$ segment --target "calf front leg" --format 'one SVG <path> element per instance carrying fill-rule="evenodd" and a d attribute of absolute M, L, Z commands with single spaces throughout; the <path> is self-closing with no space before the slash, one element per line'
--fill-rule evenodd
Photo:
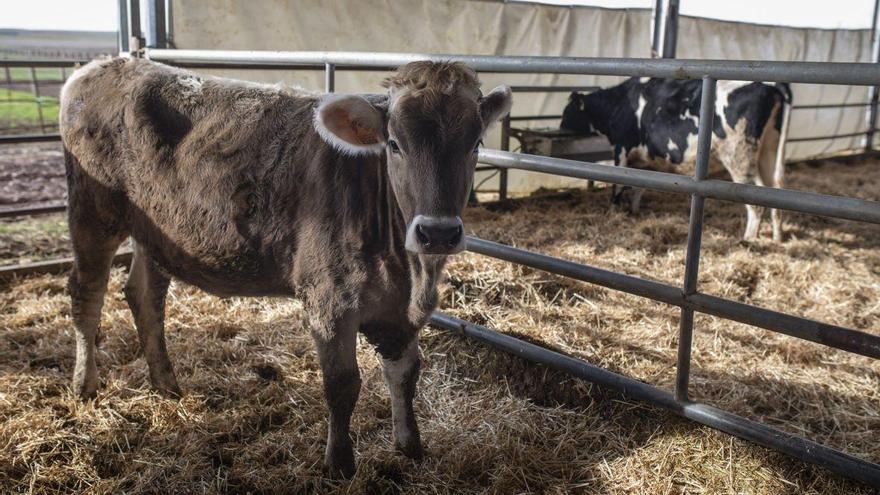
<path fill-rule="evenodd" d="M 393 434 L 395 445 L 405 456 L 419 461 L 424 455 L 413 406 L 420 369 L 420 359 L 418 345 L 418 335 L 416 334 L 404 346 L 402 351 L 399 355 L 383 356 L 382 362 L 384 377 L 390 394 L 392 410 Z"/>
<path fill-rule="evenodd" d="M 359 395 L 361 382 L 356 357 L 356 347 L 357 325 L 352 322 L 350 318 L 346 318 L 327 329 L 316 329 L 312 331 L 323 376 L 324 392 L 329 411 L 327 444 L 325 454 L 325 465 L 331 477 L 351 477 L 355 471 L 355 464 L 353 446 L 350 434 L 350 420 Z"/>

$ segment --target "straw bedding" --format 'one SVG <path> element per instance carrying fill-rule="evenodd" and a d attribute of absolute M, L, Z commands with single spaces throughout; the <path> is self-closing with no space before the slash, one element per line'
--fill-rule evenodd
<path fill-rule="evenodd" d="M 152 394 L 132 321 L 121 292 L 125 270 L 115 268 L 105 304 L 98 361 L 103 383 L 96 402 L 78 403 L 67 389 L 73 363 L 73 331 L 63 276 L 40 276 L 6 282 L 0 301 L 0 490 L 9 492 L 246 493 L 706 493 L 871 493 L 869 489 L 823 470 L 676 417 L 609 391 L 430 328 L 422 335 L 423 371 L 416 408 L 429 456 L 418 465 L 395 454 L 390 439 L 390 406 L 375 354 L 364 341 L 358 349 L 364 385 L 353 422 L 359 467 L 355 478 L 344 483 L 325 479 L 320 466 L 326 429 L 319 371 L 308 335 L 302 329 L 303 307 L 295 300 L 216 298 L 179 283 L 173 284 L 168 303 L 167 339 L 185 397 L 177 402 Z M 880 461 L 880 362 L 707 316 L 697 316 L 691 387 L 693 397 L 876 462 Z M 451 314 L 504 331 L 658 386 L 672 388 L 679 312 L 675 308 L 467 253 L 452 260 L 441 306 Z M 740 242 L 745 216 L 742 206 L 709 201 L 699 288 L 706 292 L 873 333 L 880 332 L 880 236 L 878 227 L 787 213 L 785 243 L 771 243 L 767 224 L 761 241 Z M 688 198 L 647 192 L 643 212 L 635 216 L 609 206 L 608 191 L 574 191 L 512 202 L 502 208 L 468 210 L 466 227 L 480 237 L 677 285 L 682 280 Z M 818 166 L 793 166 L 788 181 L 792 188 L 878 199 L 880 183 L 876 162 L 826 162 Z M 64 235 L 5 222 L 0 241 L 36 239 L 37 252 L 2 252 L 7 261 L 40 258 L 42 248 L 55 255 L 64 250 Z"/>

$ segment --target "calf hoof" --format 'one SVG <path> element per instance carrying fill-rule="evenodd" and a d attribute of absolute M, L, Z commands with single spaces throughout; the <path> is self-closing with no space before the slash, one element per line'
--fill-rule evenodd
<path fill-rule="evenodd" d="M 175 378 L 173 376 L 169 379 L 160 379 L 152 378 L 151 383 L 154 389 L 161 395 L 166 398 L 173 399 L 178 399 L 182 397 L 182 392 Z"/>
<path fill-rule="evenodd" d="M 72 382 L 72 389 L 75 395 L 82 400 L 87 400 L 95 398 L 97 394 L 97 369 L 90 370 L 86 369 L 81 370 L 79 369 L 75 371 Z"/>
<path fill-rule="evenodd" d="M 416 439 L 417 440 L 403 443 L 395 441 L 395 445 L 398 452 L 411 459 L 417 461 L 421 461 L 424 457 L 424 451 L 422 446 L 420 440 Z"/>
<path fill-rule="evenodd" d="M 353 449 L 350 448 L 346 449 L 336 449 L 332 452 L 328 449 L 325 458 L 325 468 L 330 478 L 337 479 L 349 479 L 355 474 L 356 468 Z"/>

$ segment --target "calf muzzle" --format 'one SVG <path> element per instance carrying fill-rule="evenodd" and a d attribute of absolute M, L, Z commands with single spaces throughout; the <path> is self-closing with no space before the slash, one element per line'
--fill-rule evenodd
<path fill-rule="evenodd" d="M 461 252 L 464 248 L 464 241 L 463 224 L 461 218 L 457 216 L 451 217 L 437 217 L 421 215 L 417 215 L 410 224 L 407 233 L 405 246 L 408 251 L 418 254 L 426 254 L 447 255 Z"/>

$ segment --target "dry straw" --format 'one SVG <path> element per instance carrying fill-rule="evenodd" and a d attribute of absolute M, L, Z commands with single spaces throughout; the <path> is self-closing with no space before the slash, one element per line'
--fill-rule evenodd
<path fill-rule="evenodd" d="M 186 397 L 177 403 L 150 392 L 131 319 L 121 293 L 125 271 L 115 269 L 105 305 L 99 359 L 103 385 L 97 402 L 82 404 L 66 388 L 72 367 L 72 332 L 64 276 L 46 276 L 14 281 L 3 288 L 0 306 L 0 490 L 9 492 L 84 493 L 554 493 L 735 494 L 869 493 L 869 489 L 787 457 L 697 425 L 591 385 L 431 329 L 423 335 L 424 368 L 417 408 L 429 456 L 419 465 L 395 455 L 390 440 L 389 402 L 374 353 L 364 342 L 358 349 L 364 385 L 353 423 L 360 468 L 352 482 L 335 482 L 323 478 L 320 463 L 326 430 L 319 372 L 309 337 L 301 328 L 302 308 L 296 300 L 217 298 L 175 283 L 168 302 L 167 332 L 170 350 Z M 696 326 L 692 389 L 694 397 L 878 462 L 880 458 L 880 362 L 710 317 L 699 317 Z M 677 309 L 470 254 L 453 260 L 441 305 L 454 315 L 488 325 L 631 376 L 670 388 L 674 378 Z M 786 216 L 787 241 L 779 246 L 766 239 L 748 245 L 738 240 L 745 220 L 742 206 L 709 202 L 700 287 L 707 292 L 876 333 L 880 331 L 880 233 L 876 227 L 799 215 Z M 647 194 L 644 213 L 632 216 L 608 207 L 608 192 L 573 191 L 553 198 L 519 201 L 504 211 L 469 210 L 467 228 L 482 237 L 657 280 L 679 283 L 682 277 L 687 197 Z M 820 167 L 797 166 L 790 175 L 790 187 L 876 199 L 880 185 L 875 163 L 826 163 Z"/>

